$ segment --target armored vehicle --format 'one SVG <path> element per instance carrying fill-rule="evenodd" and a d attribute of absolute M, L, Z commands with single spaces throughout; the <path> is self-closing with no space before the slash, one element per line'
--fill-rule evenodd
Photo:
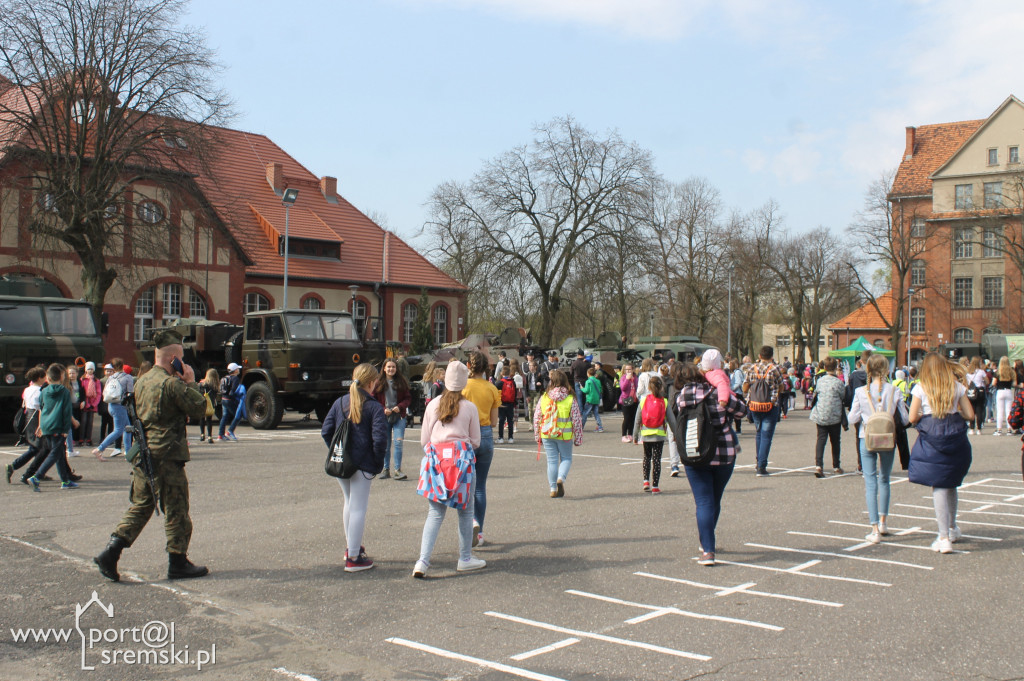
<path fill-rule="evenodd" d="M 636 356 L 635 352 L 626 347 L 620 336 L 610 331 L 604 331 L 596 339 L 581 337 L 573 337 L 566 339 L 558 349 L 560 366 L 568 370 L 576 359 L 579 350 L 583 350 L 585 356 L 590 356 L 593 361 L 600 362 L 602 373 L 598 376 L 602 384 L 602 406 L 607 412 L 614 409 L 618 399 L 618 393 L 616 367 L 626 362 L 633 362 Z"/>
<path fill-rule="evenodd" d="M 349 388 L 353 370 L 358 363 L 370 362 L 379 366 L 385 356 L 385 343 L 362 340 L 359 336 L 350 313 L 346 311 L 275 309 L 246 314 L 242 327 L 226 323 L 201 320 L 182 320 L 171 327 L 183 336 L 187 360 L 201 372 L 213 367 L 223 375 L 229 362 L 242 365 L 242 383 L 246 389 L 245 405 L 248 423 L 257 429 L 273 429 L 279 425 L 285 410 L 316 414 L 318 419 L 323 420 L 333 401 Z M 145 356 L 152 356 L 152 346 L 141 348 Z"/>
<path fill-rule="evenodd" d="M 40 364 L 45 366 L 54 362 L 81 367 L 88 361 L 101 363 L 103 356 L 103 340 L 96 327 L 92 306 L 85 302 L 56 297 L 28 297 L 17 295 L 0 295 L 0 422 L 5 425 L 10 423 L 21 402 L 21 394 L 26 385 L 24 375 L 29 368 Z"/>
<path fill-rule="evenodd" d="M 653 357 L 656 361 L 665 362 L 670 356 L 680 361 L 691 361 L 695 358 L 714 346 L 702 343 L 698 337 L 692 336 L 652 336 L 638 338 L 636 343 L 629 345 L 643 357 Z"/>

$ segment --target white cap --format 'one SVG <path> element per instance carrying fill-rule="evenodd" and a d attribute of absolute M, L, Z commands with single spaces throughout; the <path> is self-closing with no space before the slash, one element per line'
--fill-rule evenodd
<path fill-rule="evenodd" d="M 240 370 L 242 367 L 238 364 L 233 362 L 228 364 L 227 369 L 230 372 L 237 371 L 235 370 Z"/>
<path fill-rule="evenodd" d="M 114 368 L 111 363 L 107 363 L 103 368 L 106 370 L 109 369 L 109 370 L 113 370 Z"/>

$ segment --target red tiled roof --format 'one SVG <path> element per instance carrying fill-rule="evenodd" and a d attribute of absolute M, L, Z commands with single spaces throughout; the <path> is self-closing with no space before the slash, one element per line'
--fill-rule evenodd
<path fill-rule="evenodd" d="M 336 202 L 328 201 L 321 191 L 318 178 L 265 136 L 229 129 L 216 129 L 222 148 L 213 161 L 209 176 L 199 176 L 198 181 L 204 193 L 253 262 L 247 269 L 248 274 L 275 276 L 283 275 L 284 258 L 277 251 L 275 234 L 284 235 L 285 210 L 267 179 L 267 164 L 280 163 L 287 186 L 300 188 L 299 197 L 289 214 L 289 236 L 341 243 L 341 261 L 305 258 L 293 255 L 289 257 L 289 277 L 364 282 L 381 282 L 419 287 L 465 290 L 465 286 L 447 275 L 394 234 L 387 236 L 387 272 L 384 271 L 385 231 L 339 195 Z"/>
<path fill-rule="evenodd" d="M 870 300 L 856 310 L 828 326 L 829 329 L 834 331 L 844 329 L 849 325 L 850 329 L 858 330 L 863 329 L 871 329 L 888 330 L 889 327 Z M 896 303 L 891 290 L 876 298 L 878 306 L 889 320 L 893 320 L 896 310 Z"/>
<path fill-rule="evenodd" d="M 899 167 L 891 191 L 891 195 L 923 195 L 932 193 L 931 175 L 948 160 L 987 119 L 977 120 L 918 126 L 914 133 L 915 142 L 911 159 L 904 158 Z"/>

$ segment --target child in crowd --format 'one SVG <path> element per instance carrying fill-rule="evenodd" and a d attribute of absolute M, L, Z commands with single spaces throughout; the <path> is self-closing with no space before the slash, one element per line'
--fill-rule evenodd
<path fill-rule="evenodd" d="M 504 444 L 504 430 L 507 422 L 509 436 L 508 443 L 514 445 L 514 417 L 517 392 L 516 384 L 509 365 L 505 364 L 501 369 L 501 378 L 498 386 L 501 398 L 501 405 L 498 411 L 499 435 L 497 443 Z"/>
<path fill-rule="evenodd" d="M 716 388 L 719 402 L 724 407 L 728 402 L 733 393 L 729 376 L 722 368 L 723 364 L 723 359 L 719 350 L 712 348 L 705 351 L 700 362 L 700 368 L 707 382 Z"/>
<path fill-rule="evenodd" d="M 599 408 L 603 391 L 600 380 L 596 376 L 597 371 L 593 366 L 587 370 L 587 378 L 582 391 L 584 397 L 584 401 L 582 413 L 582 426 L 585 427 L 588 415 L 592 413 L 595 419 L 597 425 L 596 432 L 600 433 L 604 431 L 603 426 L 599 412 Z"/>
<path fill-rule="evenodd" d="M 215 412 L 216 408 L 219 404 L 221 399 L 219 387 L 220 378 L 218 372 L 211 367 L 207 372 L 203 380 L 199 384 L 199 389 L 214 410 L 213 414 L 205 415 L 200 421 L 200 441 L 208 441 L 211 445 L 214 441 L 212 434 L 213 423 L 216 417 Z"/>
<path fill-rule="evenodd" d="M 66 446 L 68 433 L 79 424 L 72 416 L 71 394 L 64 385 L 66 373 L 64 365 L 53 363 L 46 370 L 46 385 L 39 393 L 39 424 L 36 435 L 41 437 L 43 449 L 49 452 L 41 467 L 28 481 L 36 492 L 40 491 L 39 482 L 52 465 L 56 464 L 61 481 L 61 489 L 77 488 L 78 484 L 71 478 L 71 472 L 66 459 Z"/>
<path fill-rule="evenodd" d="M 21 478 L 22 483 L 28 485 L 31 478 L 42 463 L 48 453 L 40 439 L 36 435 L 39 417 L 39 398 L 41 390 L 46 384 L 46 371 L 40 367 L 32 367 L 26 372 L 25 377 L 28 384 L 22 394 L 22 408 L 25 414 L 23 436 L 30 448 L 6 467 L 6 480 L 9 485 L 14 472 L 32 460 L 32 463 Z"/>
<path fill-rule="evenodd" d="M 649 392 L 641 400 L 635 417 L 633 441 L 636 445 L 643 441 L 644 450 L 642 491 L 656 494 L 660 493 L 661 460 L 664 444 L 667 440 L 666 421 L 668 410 L 668 401 L 664 397 L 664 383 L 660 377 L 654 375 L 648 383 Z"/>

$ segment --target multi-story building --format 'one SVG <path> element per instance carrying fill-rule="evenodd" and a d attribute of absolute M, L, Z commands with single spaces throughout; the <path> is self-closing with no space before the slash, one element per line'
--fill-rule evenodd
<path fill-rule="evenodd" d="M 134 179 L 119 202 L 108 207 L 119 226 L 106 253 L 106 265 L 118 273 L 102 308 L 109 322 L 105 345 L 108 355 L 132 356 L 137 341 L 153 328 L 187 316 L 241 323 L 244 312 L 281 307 L 350 310 L 363 328 L 385 339 L 410 343 L 423 287 L 428 291 L 429 321 L 438 345 L 464 336 L 466 287 L 441 271 L 395 234 L 385 230 L 343 198 L 334 177 L 317 177 L 266 136 L 218 127 L 209 131 L 219 147 L 209 166 L 195 163 L 194 191 L 182 192 L 178 184 Z M 5 153 L 20 141 L 12 135 L 0 134 L 0 275 L 30 275 L 52 281 L 66 297 L 84 297 L 80 258 L 65 245 L 44 239 L 28 226 L 53 209 L 53 200 L 31 181 L 31 157 Z M 166 138 L 164 153 L 186 156 L 191 153 L 183 138 Z M 281 199 L 285 189 L 298 189 L 298 199 L 287 210 Z M 11 96 L 11 84 L 0 79 L 0 97 Z M 284 299 L 286 261 L 288 301 Z M 285 256 L 286 224 L 288 236 L 287 260 Z"/>
<path fill-rule="evenodd" d="M 1024 235 L 1022 231 L 1022 182 L 1024 178 L 1021 151 L 1024 146 L 1024 103 L 1011 95 L 986 119 L 906 128 L 906 148 L 889 195 L 894 228 L 921 244 L 903 288 L 907 293 L 909 313 L 903 328 L 909 328 L 911 359 L 919 358 L 927 350 L 947 342 L 980 342 L 983 333 L 1018 332 L 1024 327 L 1021 266 L 1024 262 Z M 905 356 L 907 347 L 904 339 L 897 356 Z"/>

